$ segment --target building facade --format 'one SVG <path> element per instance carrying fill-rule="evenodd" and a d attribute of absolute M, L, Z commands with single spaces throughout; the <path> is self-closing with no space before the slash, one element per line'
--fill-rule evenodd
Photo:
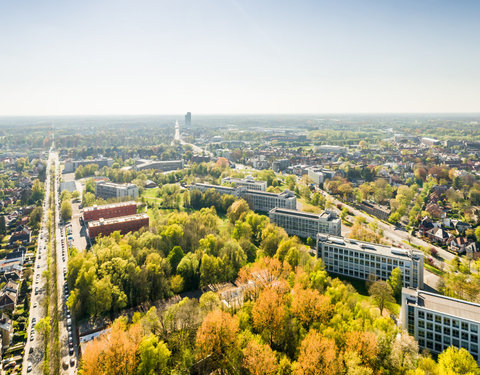
<path fill-rule="evenodd" d="M 95 193 L 96 197 L 99 197 L 104 199 L 129 197 L 135 200 L 139 195 L 138 187 L 134 184 L 118 184 L 110 182 L 97 182 L 95 185 Z"/>
<path fill-rule="evenodd" d="M 138 214 L 107 219 L 102 218 L 98 220 L 89 222 L 88 225 L 88 234 L 91 239 L 95 238 L 99 235 L 107 236 L 115 231 L 120 231 L 121 234 L 125 234 L 129 232 L 133 232 L 137 231 L 143 227 L 148 227 L 149 223 L 149 218 L 146 213 Z"/>
<path fill-rule="evenodd" d="M 191 185 L 190 184 L 189 189 L 196 189 L 201 191 L 204 192 L 210 189 L 214 189 L 215 190 L 219 193 L 223 195 L 224 194 L 228 194 L 233 195 L 238 197 L 242 195 L 246 190 L 245 188 L 232 187 L 226 186 L 217 185 L 202 183 L 195 183 Z"/>
<path fill-rule="evenodd" d="M 473 303 L 428 292 L 403 288 L 402 293 L 402 302 L 400 316 L 400 323 L 418 342 L 420 348 L 425 348 L 434 353 L 440 353 L 449 346 L 454 346 L 458 348 L 464 348 L 479 362 L 480 305 Z"/>
<path fill-rule="evenodd" d="M 272 193 L 263 191 L 253 190 L 248 190 L 243 194 L 243 198 L 248 202 L 251 209 L 255 211 L 268 212 L 276 207 L 294 210 L 296 209 L 296 197 L 294 193 L 288 190 L 286 190 L 281 193 Z"/>
<path fill-rule="evenodd" d="M 403 286 L 417 288 L 423 288 L 423 253 L 418 251 L 411 252 L 407 250 L 340 237 L 334 236 L 328 236 L 317 234 L 317 256 L 322 258 L 325 265 L 326 270 L 333 273 L 363 280 L 368 280 L 372 276 L 378 279 L 387 280 L 390 276 L 393 269 L 398 267 L 402 272 L 402 278 Z"/>
<path fill-rule="evenodd" d="M 139 171 L 141 170 L 152 169 L 164 171 L 168 171 L 180 169 L 184 169 L 184 163 L 183 159 L 178 160 L 158 161 L 140 159 L 134 168 L 135 170 Z"/>
<path fill-rule="evenodd" d="M 267 191 L 266 190 L 267 186 L 267 182 L 265 181 L 258 181 L 254 180 L 252 176 L 247 176 L 246 178 L 242 179 L 227 177 L 223 178 L 221 181 L 222 185 L 227 183 L 232 184 L 237 187 L 244 187 L 249 190 Z"/>
<path fill-rule="evenodd" d="M 90 159 L 70 161 L 66 161 L 65 164 L 64 168 L 63 173 L 70 173 L 75 172 L 78 167 L 87 165 L 94 164 L 98 165 L 99 169 L 103 168 L 105 166 L 110 167 L 113 163 L 113 159 L 109 158 L 100 158 L 96 159 Z"/>
<path fill-rule="evenodd" d="M 91 207 L 85 207 L 83 210 L 83 220 L 86 221 L 98 220 L 101 218 L 107 219 L 110 218 L 137 214 L 137 203 L 134 201 L 128 201 L 126 202 L 122 202 L 104 205 L 99 206 L 95 205 Z"/>
<path fill-rule="evenodd" d="M 274 208 L 269 211 L 269 217 L 272 222 L 281 227 L 290 235 L 295 235 L 302 238 L 310 238 L 315 239 L 318 233 L 330 234 L 338 236 L 341 235 L 341 221 L 337 214 L 331 211 L 325 211 L 320 214 L 309 213 L 290 209 L 278 208 Z"/>

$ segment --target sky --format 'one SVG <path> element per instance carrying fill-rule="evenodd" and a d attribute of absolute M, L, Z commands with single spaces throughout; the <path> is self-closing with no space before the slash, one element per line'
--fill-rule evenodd
<path fill-rule="evenodd" d="M 241 0 L 24 0 L 20 1 L 0 0 L 0 115 L 51 115 L 182 114 L 188 111 L 196 114 L 369 113 L 399 113 L 480 112 L 480 1 L 476 0 Z"/>

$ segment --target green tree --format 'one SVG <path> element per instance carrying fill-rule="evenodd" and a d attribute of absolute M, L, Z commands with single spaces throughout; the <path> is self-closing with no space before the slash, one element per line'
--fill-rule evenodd
<path fill-rule="evenodd" d="M 140 359 L 137 371 L 138 375 L 168 374 L 169 370 L 167 366 L 171 353 L 167 346 L 163 341 L 159 341 L 158 337 L 151 333 L 149 336 L 144 337 L 140 343 L 138 351 Z"/>
<path fill-rule="evenodd" d="M 6 228 L 5 217 L 4 215 L 0 215 L 0 235 L 5 235 L 6 233 Z"/>
<path fill-rule="evenodd" d="M 463 348 L 459 349 L 455 347 L 451 346 L 439 355 L 438 359 L 438 363 L 439 371 L 441 375 L 452 375 L 457 374 L 472 375 L 476 375 L 480 374 L 480 371 L 477 364 L 475 360 L 472 356 L 467 350 Z"/>
<path fill-rule="evenodd" d="M 175 273 L 178 265 L 183 257 L 184 257 L 184 253 L 181 247 L 179 246 L 174 246 L 170 251 L 168 256 L 168 260 L 170 263 L 172 273 Z"/>
<path fill-rule="evenodd" d="M 387 304 L 395 302 L 393 295 L 392 289 L 389 284 L 382 280 L 378 280 L 373 283 L 369 288 L 369 293 L 373 300 L 375 304 L 379 307 L 381 316 L 384 309 Z"/>
<path fill-rule="evenodd" d="M 39 224 L 42 218 L 43 210 L 41 206 L 39 206 L 34 208 L 29 217 L 29 222 L 32 227 L 36 228 Z"/>
<path fill-rule="evenodd" d="M 395 298 L 399 298 L 401 293 L 403 283 L 402 282 L 402 273 L 401 268 L 397 267 L 392 270 L 392 271 L 390 276 L 387 282 L 388 284 L 391 288 L 395 297 Z"/>
<path fill-rule="evenodd" d="M 61 215 L 63 221 L 67 221 L 71 219 L 72 215 L 72 207 L 70 202 L 68 201 L 64 201 L 61 205 L 60 215 Z"/>

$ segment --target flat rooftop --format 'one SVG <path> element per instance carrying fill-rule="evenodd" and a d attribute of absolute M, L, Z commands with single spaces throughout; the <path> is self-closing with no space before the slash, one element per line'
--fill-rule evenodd
<path fill-rule="evenodd" d="M 412 289 L 403 288 L 402 293 L 416 297 L 416 303 L 407 299 L 407 304 L 411 304 L 441 313 L 458 317 L 464 319 L 474 321 L 480 323 L 480 304 L 470 302 L 437 294 L 421 291 L 412 290 Z"/>
<path fill-rule="evenodd" d="M 325 244 L 335 245 L 339 245 L 344 247 L 350 250 L 355 250 L 364 252 L 372 254 L 383 255 L 400 259 L 410 259 L 411 255 L 419 256 L 423 257 L 423 253 L 416 251 L 410 252 L 410 250 L 384 245 L 361 241 L 347 238 L 343 237 L 320 234 L 318 234 L 317 239 L 321 242 Z"/>
<path fill-rule="evenodd" d="M 252 178 L 248 178 L 248 177 L 243 179 L 230 177 L 225 177 L 224 180 L 236 183 L 242 183 L 255 184 L 262 185 L 266 184 L 266 181 L 257 181 Z"/>
<path fill-rule="evenodd" d="M 217 189 L 222 189 L 229 190 L 233 191 L 236 190 L 235 188 L 227 186 L 218 185 L 203 183 L 195 183 L 191 185 L 193 187 L 198 186 L 210 188 Z"/>
<path fill-rule="evenodd" d="M 303 218 L 319 220 L 321 218 L 321 214 L 307 213 L 308 212 L 299 211 L 291 209 L 287 209 L 275 207 L 268 213 L 282 214 L 284 215 L 295 216 Z"/>
<path fill-rule="evenodd" d="M 85 212 L 108 209 L 120 207 L 130 206 L 132 205 L 136 205 L 138 204 L 134 201 L 128 201 L 124 202 L 121 202 L 113 203 L 102 205 L 97 206 L 97 205 L 86 207 L 82 210 Z"/>
<path fill-rule="evenodd" d="M 88 225 L 88 228 L 101 226 L 105 225 L 109 225 L 131 221 L 134 221 L 142 219 L 147 219 L 150 217 L 145 213 L 140 213 L 142 214 L 138 214 L 125 216 L 114 218 L 106 219 L 102 219 L 90 222 Z"/>
<path fill-rule="evenodd" d="M 291 192 L 287 191 L 285 191 L 278 193 L 268 192 L 256 190 L 251 190 L 247 189 L 246 192 L 253 195 L 260 195 L 274 197 L 279 197 L 292 198 L 296 196 Z"/>
<path fill-rule="evenodd" d="M 136 187 L 136 185 L 134 184 L 128 183 L 122 184 L 110 182 L 102 181 L 101 182 L 97 182 L 96 184 L 102 186 L 107 186 L 115 188 L 123 188 Z"/>

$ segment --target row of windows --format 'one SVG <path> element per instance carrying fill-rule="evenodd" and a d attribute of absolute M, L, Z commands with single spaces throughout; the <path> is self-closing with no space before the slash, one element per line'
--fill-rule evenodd
<path fill-rule="evenodd" d="M 362 252 L 338 248 L 331 246 L 326 245 L 324 248 L 325 256 L 329 256 L 333 255 L 329 253 L 329 251 L 333 251 L 334 255 L 339 254 L 352 257 L 359 259 L 370 259 L 370 260 L 385 264 L 390 264 L 394 266 L 405 267 L 410 267 L 410 262 L 399 261 L 399 260 L 381 256 L 370 254 L 366 254 Z"/>
<path fill-rule="evenodd" d="M 433 339 L 432 338 L 434 334 L 431 328 L 433 327 L 422 327 L 421 328 L 419 324 L 419 328 L 418 335 L 424 338 L 426 333 L 427 338 Z M 461 334 L 461 339 L 466 341 L 470 341 L 473 343 L 478 343 L 478 338 L 477 334 L 468 334 L 468 332 L 462 331 Z M 460 338 L 460 331 L 456 329 L 451 329 L 447 327 L 444 327 L 443 332 L 444 336 L 451 336 L 455 338 Z M 438 330 L 436 325 L 435 333 L 436 341 L 441 341 L 442 334 L 441 326 Z M 425 328 L 428 331 L 424 331 Z"/>
<path fill-rule="evenodd" d="M 478 324 L 470 323 L 447 317 L 423 311 L 424 310 L 418 310 L 418 318 L 420 319 L 424 319 L 428 322 L 432 322 L 435 321 L 436 325 L 440 325 L 443 323 L 444 326 L 456 328 L 460 328 L 464 331 L 469 331 L 474 333 L 478 333 Z M 421 323 L 419 319 L 419 324 Z"/>

